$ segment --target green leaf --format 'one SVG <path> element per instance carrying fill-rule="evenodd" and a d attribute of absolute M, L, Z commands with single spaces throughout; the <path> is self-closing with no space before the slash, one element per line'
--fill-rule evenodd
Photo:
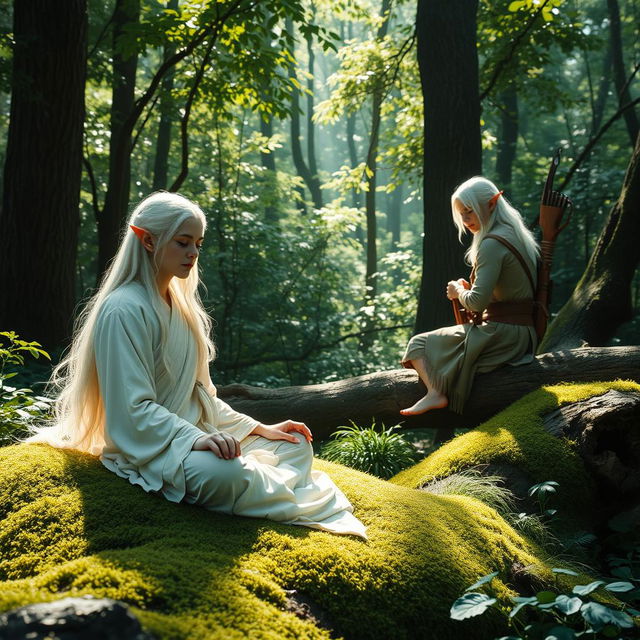
<path fill-rule="evenodd" d="M 474 592 L 466 593 L 454 602 L 450 610 L 450 617 L 455 620 L 462 620 L 483 614 L 490 606 L 496 602 L 496 598 L 492 598 L 485 594 Z"/>
<path fill-rule="evenodd" d="M 568 575 L 573 576 L 577 576 L 580 575 L 576 572 L 568 569 L 560 568 L 552 568 L 552 572 L 554 573 Z"/>
<path fill-rule="evenodd" d="M 603 581 L 599 580 L 590 583 L 586 585 L 578 585 L 573 588 L 573 593 L 580 595 L 587 595 L 606 583 Z"/>
<path fill-rule="evenodd" d="M 585 621 L 593 627 L 596 632 L 600 631 L 606 624 L 612 624 L 622 628 L 632 628 L 634 624 L 633 620 L 630 616 L 623 612 L 614 610 L 610 608 L 595 602 L 590 602 L 584 604 L 581 608 L 581 614 Z"/>
<path fill-rule="evenodd" d="M 536 594 L 536 600 L 541 604 L 547 604 L 555 602 L 557 594 L 551 591 L 541 591 Z"/>
<path fill-rule="evenodd" d="M 562 594 L 557 597 L 554 604 L 556 609 L 557 609 L 565 615 L 571 615 L 579 611 L 583 603 L 581 599 L 576 597 L 570 597 L 566 595 Z"/>
<path fill-rule="evenodd" d="M 513 12 L 517 11 L 521 8 L 526 4 L 526 0 L 515 0 L 509 4 L 508 11 Z"/>
<path fill-rule="evenodd" d="M 611 574 L 617 577 L 631 579 L 635 579 L 631 570 L 627 565 L 622 567 L 618 567 L 612 570 L 611 569 Z"/>
<path fill-rule="evenodd" d="M 614 592 L 619 592 L 619 593 L 631 591 L 635 588 L 634 585 L 629 582 L 618 581 L 620 582 L 615 582 L 607 584 L 604 588 L 609 591 Z"/>
<path fill-rule="evenodd" d="M 516 597 L 512 598 L 513 601 L 518 603 L 516 607 L 513 608 L 509 615 L 509 619 L 515 617 L 520 610 L 526 606 L 535 604 L 538 602 L 537 597 L 533 596 L 531 597 Z"/>
<path fill-rule="evenodd" d="M 555 481 L 544 481 L 546 482 L 539 483 L 529 488 L 528 493 L 529 496 L 533 496 L 537 493 L 543 494 L 557 492 L 555 487 L 559 486 L 559 483 Z"/>
<path fill-rule="evenodd" d="M 544 639 L 545 640 L 573 640 L 577 637 L 575 633 L 571 628 L 563 626 L 555 626 L 550 629 Z"/>
<path fill-rule="evenodd" d="M 470 591 L 490 582 L 492 579 L 498 575 L 497 571 L 486 575 L 482 577 L 475 583 L 466 589 L 464 591 Z"/>

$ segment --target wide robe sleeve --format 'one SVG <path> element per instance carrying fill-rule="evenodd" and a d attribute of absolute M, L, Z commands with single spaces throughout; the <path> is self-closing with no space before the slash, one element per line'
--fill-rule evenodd
<path fill-rule="evenodd" d="M 159 456 L 164 457 L 162 475 L 165 479 L 174 475 L 197 439 L 203 435 L 203 431 L 158 403 L 154 375 L 154 362 L 152 330 L 145 320 L 143 310 L 124 304 L 105 309 L 96 322 L 95 341 L 96 366 L 105 409 L 107 448 L 112 444 L 131 464 L 139 468 L 149 464 Z M 160 478 L 148 478 L 149 484 L 154 485 L 160 483 Z"/>
<path fill-rule="evenodd" d="M 210 397 L 213 414 L 213 426 L 218 430 L 223 431 L 232 435 L 239 441 L 249 436 L 260 423 L 260 422 L 244 414 L 237 412 L 226 403 L 218 397 L 216 389 L 207 373 L 205 377 L 206 383 L 205 388 Z"/>
<path fill-rule="evenodd" d="M 469 290 L 459 291 L 459 300 L 466 309 L 473 311 L 483 311 L 491 301 L 493 291 L 498 281 L 501 271 L 505 253 L 501 244 L 492 238 L 488 238 L 479 245 L 476 259 L 475 274 L 475 281 Z"/>

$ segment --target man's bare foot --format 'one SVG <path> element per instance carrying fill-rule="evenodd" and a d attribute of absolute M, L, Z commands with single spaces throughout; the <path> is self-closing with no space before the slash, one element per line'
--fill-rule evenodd
<path fill-rule="evenodd" d="M 444 395 L 435 391 L 429 391 L 425 396 L 409 408 L 400 410 L 400 415 L 409 416 L 419 415 L 431 410 L 436 409 L 444 408 L 448 406 L 448 398 Z"/>

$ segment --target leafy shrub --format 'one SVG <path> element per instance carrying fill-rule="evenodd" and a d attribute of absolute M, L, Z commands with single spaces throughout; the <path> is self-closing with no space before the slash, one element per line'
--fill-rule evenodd
<path fill-rule="evenodd" d="M 351 426 L 344 426 L 339 428 L 332 435 L 333 440 L 323 445 L 319 456 L 327 460 L 340 463 L 361 471 L 367 472 L 380 478 L 387 479 L 415 462 L 416 452 L 414 446 L 398 433 L 393 433 L 400 425 L 396 425 L 385 429 L 384 423 L 378 431 L 374 421 L 370 427 L 361 429 L 353 421 Z"/>
<path fill-rule="evenodd" d="M 50 411 L 52 400 L 43 396 L 34 396 L 32 390 L 27 388 L 18 388 L 7 385 L 6 381 L 16 376 L 17 371 L 7 371 L 7 366 L 16 365 L 21 368 L 24 364 L 24 354 L 27 353 L 36 358 L 43 356 L 50 360 L 48 353 L 42 349 L 39 343 L 20 340 L 14 331 L 0 332 L 0 447 L 10 444 L 27 433 L 27 424 L 37 417 L 42 417 Z"/>
<path fill-rule="evenodd" d="M 451 619 L 463 620 L 480 615 L 491 609 L 499 610 L 506 615 L 509 625 L 517 635 L 502 636 L 499 640 L 534 640 L 552 638 L 559 640 L 572 640 L 579 637 L 592 638 L 633 638 L 637 629 L 631 616 L 639 616 L 640 612 L 628 605 L 640 601 L 640 590 L 632 582 L 596 580 L 586 585 L 575 585 L 570 592 L 563 594 L 556 583 L 556 590 L 543 590 L 530 597 L 512 597 L 513 606 L 508 614 L 493 593 L 487 594 L 473 590 L 489 585 L 499 572 L 494 572 L 484 576 L 468 588 L 462 596 L 455 601 L 450 610 Z M 592 595 L 601 589 L 615 595 L 623 602 L 625 611 L 594 601 Z M 577 572 L 562 568 L 553 568 L 556 578 L 560 574 L 577 577 Z M 525 613 L 529 614 L 528 619 L 524 619 Z"/>

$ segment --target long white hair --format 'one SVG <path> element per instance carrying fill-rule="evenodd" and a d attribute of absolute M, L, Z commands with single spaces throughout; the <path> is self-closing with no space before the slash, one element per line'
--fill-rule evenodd
<path fill-rule="evenodd" d="M 465 255 L 467 262 L 473 266 L 476 259 L 479 246 L 482 241 L 495 225 L 501 224 L 510 228 L 517 239 L 524 249 L 532 264 L 536 264 L 539 253 L 539 247 L 532 233 L 526 226 L 520 214 L 506 199 L 503 195 L 499 196 L 493 212 L 489 213 L 489 201 L 500 192 L 490 180 L 480 176 L 476 176 L 462 183 L 454 192 L 451 197 L 451 204 L 453 220 L 458 230 L 458 236 L 461 241 L 466 230 L 460 217 L 455 208 L 455 202 L 460 201 L 464 207 L 472 210 L 478 217 L 480 224 L 480 230 L 474 234 L 472 242 Z"/>
<path fill-rule="evenodd" d="M 73 448 L 99 455 L 104 445 L 104 430 L 105 414 L 98 381 L 93 337 L 96 320 L 105 299 L 117 288 L 133 281 L 140 282 L 147 290 L 161 326 L 162 340 L 166 340 L 168 333 L 166 314 L 161 313 L 162 300 L 155 279 L 159 263 L 167 244 L 186 220 L 196 217 L 206 229 L 206 218 L 200 207 L 181 195 L 167 192 L 157 192 L 150 195 L 138 204 L 129 218 L 116 255 L 107 271 L 97 292 L 88 302 L 76 321 L 72 345 L 67 355 L 54 370 L 49 386 L 58 393 L 54 407 L 54 416 L 49 425 L 33 428 L 33 434 L 27 441 L 44 442 L 61 448 Z M 198 371 L 205 371 L 215 354 L 214 347 L 210 337 L 211 321 L 204 309 L 198 293 L 199 272 L 194 267 L 186 279 L 172 278 L 169 287 L 173 310 L 182 314 L 194 337 L 198 350 Z M 155 252 L 148 252 L 128 224 L 143 228 L 155 238 Z"/>

